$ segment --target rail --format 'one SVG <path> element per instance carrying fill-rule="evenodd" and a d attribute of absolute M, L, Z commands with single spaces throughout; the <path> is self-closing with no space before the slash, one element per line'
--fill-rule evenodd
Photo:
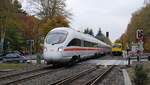
<path fill-rule="evenodd" d="M 56 70 L 60 71 L 58 70 L 63 69 L 65 68 L 60 68 L 55 70 L 53 69 L 54 70 L 50 69 L 44 69 L 48 67 L 49 66 L 47 66 L 39 69 L 37 69 L 33 70 L 20 73 L 18 73 L 14 74 L 1 77 L 0 78 L 0 83 L 1 81 L 0 85 L 7 85 L 16 83 L 26 80 L 30 79 L 34 77 L 39 76 L 52 72 L 56 72 Z"/>
<path fill-rule="evenodd" d="M 98 85 L 98 81 L 99 83 L 103 78 L 104 80 L 104 78 L 114 67 L 114 65 L 110 67 L 101 74 L 98 76 L 96 77 L 98 78 L 92 79 L 88 82 L 83 85 Z"/>
<path fill-rule="evenodd" d="M 96 85 L 97 82 L 104 78 L 106 74 L 107 74 L 111 71 L 114 66 L 114 65 L 107 68 L 103 68 L 105 67 L 101 68 L 99 66 L 88 69 L 81 72 L 77 73 L 76 74 L 65 78 L 57 81 L 47 85 L 67 85 L 71 83 L 71 85 L 73 84 L 74 85 Z M 90 77 L 92 78 L 87 81 L 82 82 L 79 84 L 75 83 L 76 79 L 77 81 L 85 77 L 86 80 L 86 75 L 92 74 L 98 72 L 96 76 L 92 77 Z"/>
<path fill-rule="evenodd" d="M 66 78 L 59 80 L 48 85 L 62 85 L 66 84 L 71 81 L 80 77 L 86 74 L 95 70 L 96 70 L 96 67 L 92 68 L 91 68 L 83 71 L 72 76 L 70 76 Z"/>

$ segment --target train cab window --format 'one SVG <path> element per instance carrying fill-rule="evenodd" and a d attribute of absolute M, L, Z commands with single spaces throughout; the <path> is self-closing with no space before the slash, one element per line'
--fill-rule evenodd
<path fill-rule="evenodd" d="M 81 46 L 81 40 L 79 39 L 74 39 L 72 40 L 71 40 L 69 44 L 66 46 Z"/>
<path fill-rule="evenodd" d="M 113 48 L 121 48 L 121 45 L 113 45 Z"/>
<path fill-rule="evenodd" d="M 46 43 L 49 44 L 56 44 L 63 43 L 66 39 L 68 33 L 65 31 L 61 30 L 57 31 L 59 30 L 55 31 L 49 32 L 46 38 Z"/>

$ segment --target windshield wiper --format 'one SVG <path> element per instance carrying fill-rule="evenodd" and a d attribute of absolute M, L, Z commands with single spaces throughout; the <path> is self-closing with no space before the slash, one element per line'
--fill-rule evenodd
<path fill-rule="evenodd" d="M 56 43 L 52 43 L 52 45 L 58 44 L 58 42 Z"/>

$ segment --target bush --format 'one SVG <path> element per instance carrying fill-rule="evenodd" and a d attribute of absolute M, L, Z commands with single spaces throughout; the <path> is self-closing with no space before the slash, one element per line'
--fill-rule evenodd
<path fill-rule="evenodd" d="M 148 73 L 143 67 L 143 65 L 136 65 L 135 70 L 134 68 L 134 73 L 135 77 L 134 75 L 134 81 L 135 85 L 148 85 Z"/>

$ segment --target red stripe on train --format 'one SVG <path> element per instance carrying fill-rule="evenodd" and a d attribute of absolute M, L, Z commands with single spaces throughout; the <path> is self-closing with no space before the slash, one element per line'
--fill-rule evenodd
<path fill-rule="evenodd" d="M 97 48 L 65 48 L 64 51 L 99 51 L 101 49 Z"/>

